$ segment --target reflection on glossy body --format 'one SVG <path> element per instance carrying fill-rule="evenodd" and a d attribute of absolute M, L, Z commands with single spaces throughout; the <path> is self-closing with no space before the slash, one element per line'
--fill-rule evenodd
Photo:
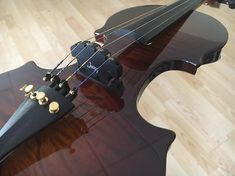
<path fill-rule="evenodd" d="M 106 175 L 140 175 L 158 175 L 162 176 L 165 175 L 165 161 L 168 148 L 175 138 L 175 134 L 171 131 L 152 126 L 143 120 L 138 113 L 136 107 L 136 102 L 142 91 L 149 81 L 164 71 L 175 69 L 195 73 L 197 68 L 204 64 L 216 61 L 222 48 L 227 40 L 227 33 L 223 26 L 215 20 L 205 15 L 195 12 L 187 19 L 180 24 L 173 26 L 159 36 L 154 39 L 151 45 L 147 46 L 135 45 L 117 57 L 124 68 L 123 81 L 125 88 L 123 97 L 111 97 L 112 94 L 96 84 L 89 82 L 82 87 L 77 98 L 74 102 L 77 108 L 70 115 L 38 134 L 18 148 L 6 161 L 1 164 L 1 175 L 64 175 L 95 175 L 99 176 Z M 17 90 L 22 84 L 30 82 L 39 85 L 43 84 L 41 79 L 46 70 L 39 69 L 34 63 L 29 63 L 24 66 L 16 70 L 0 75 L 1 116 L 0 121 L 2 127 L 10 115 L 24 98 Z M 68 75 L 75 67 L 71 67 L 66 73 Z M 80 82 L 74 78 L 71 82 L 73 84 Z M 213 34 L 210 32 L 213 27 Z"/>

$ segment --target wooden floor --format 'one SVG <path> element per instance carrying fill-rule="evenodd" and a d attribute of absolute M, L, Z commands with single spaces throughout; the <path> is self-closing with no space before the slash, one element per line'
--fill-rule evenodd
<path fill-rule="evenodd" d="M 231 10 L 223 4 L 219 9 L 205 6 L 200 7 L 198 10 L 214 17 L 223 23 L 227 28 L 229 32 L 229 41 L 223 51 L 221 60 L 214 64 L 210 64 L 199 69 L 197 75 L 195 76 L 180 72 L 168 72 L 161 75 L 154 80 L 145 91 L 139 103 L 139 111 L 149 122 L 157 126 L 168 128 L 176 132 L 177 138 L 169 151 L 167 167 L 167 176 L 235 176 L 235 10 Z M 166 4 L 174 1 L 171 0 L 160 1 L 154 0 L 84 0 L 0 0 L 0 73 L 20 66 L 28 61 L 33 60 L 41 67 L 46 68 L 51 68 L 69 51 L 69 47 L 76 42 L 88 38 L 93 34 L 94 30 L 102 26 L 108 17 L 119 10 L 138 5 L 151 4 Z"/>

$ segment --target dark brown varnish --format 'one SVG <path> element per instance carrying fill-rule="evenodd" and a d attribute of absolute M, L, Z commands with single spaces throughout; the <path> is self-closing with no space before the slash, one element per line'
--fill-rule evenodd
<path fill-rule="evenodd" d="M 90 81 L 82 86 L 74 103 L 77 106 L 71 114 L 42 131 L 20 146 L 0 165 L 0 175 L 3 176 L 46 176 L 63 176 L 67 175 L 72 176 L 103 176 L 107 175 L 118 176 L 164 176 L 166 169 L 166 156 L 170 145 L 174 141 L 175 135 L 172 131 L 153 126 L 145 121 L 139 114 L 136 107 L 138 100 L 144 89 L 150 81 L 163 72 L 170 70 L 180 70 L 195 74 L 197 70 L 201 65 L 218 61 L 221 50 L 227 41 L 227 31 L 218 21 L 206 15 L 194 11 L 187 19 L 180 20 L 182 21 L 175 24 L 162 33 L 153 40 L 151 45 L 145 46 L 138 44 L 133 45 L 127 50 L 119 55 L 118 58 L 124 69 L 123 81 L 125 89 L 123 96 L 121 97 L 112 92 L 109 92 L 100 86 Z M 2 127 L 13 113 L 24 98 L 18 89 L 25 83 L 31 83 L 39 86 L 43 84 L 42 78 L 47 70 L 39 68 L 32 62 L 30 62 L 17 69 L 0 75 L 0 127 Z M 74 70 L 74 65 L 65 73 L 64 77 Z M 71 82 L 74 86 L 79 82 L 75 77 Z M 127 16 L 131 16 L 126 12 Z"/>

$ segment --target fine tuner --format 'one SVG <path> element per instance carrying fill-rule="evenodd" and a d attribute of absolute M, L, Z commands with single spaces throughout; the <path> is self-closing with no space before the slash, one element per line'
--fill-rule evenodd
<path fill-rule="evenodd" d="M 49 105 L 49 111 L 51 114 L 55 114 L 59 112 L 59 103 L 55 101 L 53 103 L 52 101 Z"/>
<path fill-rule="evenodd" d="M 25 84 L 21 89 L 20 87 L 20 91 L 24 91 L 26 96 L 30 95 L 32 92 L 34 88 L 34 85 L 29 85 Z"/>
<path fill-rule="evenodd" d="M 25 84 L 22 88 L 19 89 L 20 91 L 25 92 L 25 96 L 28 96 L 32 99 L 36 99 L 36 96 L 38 92 L 37 91 L 33 91 L 34 87 L 34 85 L 29 85 Z"/>
<path fill-rule="evenodd" d="M 45 93 L 43 92 L 38 92 L 36 96 L 36 100 L 37 99 L 39 104 L 42 105 L 46 105 L 48 102 L 48 98 L 47 98 Z"/>
<path fill-rule="evenodd" d="M 39 105 L 43 106 L 47 105 L 49 101 L 48 97 L 47 97 L 45 92 L 33 91 L 34 87 L 34 85 L 29 85 L 25 84 L 21 89 L 20 87 L 20 91 L 24 91 L 25 92 L 25 96 L 29 96 L 31 100 L 37 100 L 39 104 Z M 50 102 L 49 107 L 49 113 L 51 114 L 55 114 L 59 112 L 60 108 L 60 106 L 58 102 L 56 101 L 52 101 L 54 102 Z"/>

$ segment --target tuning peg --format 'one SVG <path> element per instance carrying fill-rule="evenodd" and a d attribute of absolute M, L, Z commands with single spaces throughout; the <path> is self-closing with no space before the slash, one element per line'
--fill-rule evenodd
<path fill-rule="evenodd" d="M 46 105 L 48 102 L 48 98 L 47 98 L 45 93 L 43 92 L 38 92 L 36 96 L 36 98 L 38 101 L 40 105 Z"/>
<path fill-rule="evenodd" d="M 49 105 L 49 111 L 51 114 L 55 114 L 59 112 L 59 103 L 55 101 L 53 103 L 52 101 Z"/>

